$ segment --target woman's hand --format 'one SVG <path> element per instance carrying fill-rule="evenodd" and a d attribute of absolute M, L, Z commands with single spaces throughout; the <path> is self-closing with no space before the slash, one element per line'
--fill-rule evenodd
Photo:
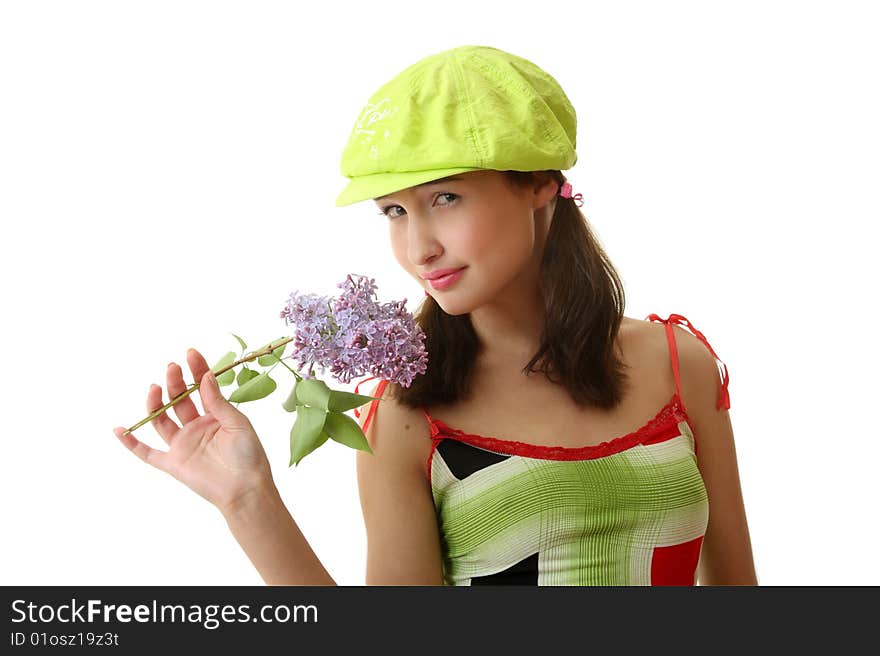
<path fill-rule="evenodd" d="M 154 449 L 139 441 L 133 434 L 123 435 L 125 428 L 117 427 L 113 431 L 124 445 L 143 461 L 175 477 L 218 508 L 225 514 L 252 492 L 272 481 L 271 470 L 265 451 L 248 418 L 230 403 L 221 393 L 213 375 L 205 376 L 211 369 L 202 355 L 193 348 L 187 351 L 187 361 L 195 380 L 200 380 L 199 395 L 206 414 L 200 415 L 190 396 L 172 406 L 182 425 L 178 426 L 164 411 L 150 422 L 170 448 L 166 451 Z M 166 380 L 170 399 L 186 391 L 181 368 L 172 362 L 167 369 Z M 161 386 L 151 385 L 147 397 L 147 409 L 150 414 L 163 405 Z"/>

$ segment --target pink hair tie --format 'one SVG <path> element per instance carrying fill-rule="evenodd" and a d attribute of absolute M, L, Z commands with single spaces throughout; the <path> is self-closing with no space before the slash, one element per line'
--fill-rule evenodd
<path fill-rule="evenodd" d="M 569 182 L 565 182 L 562 187 L 559 193 L 561 197 L 568 198 L 573 198 L 576 202 L 579 208 L 583 205 L 583 198 L 581 193 L 578 193 L 572 196 L 572 186 Z"/>

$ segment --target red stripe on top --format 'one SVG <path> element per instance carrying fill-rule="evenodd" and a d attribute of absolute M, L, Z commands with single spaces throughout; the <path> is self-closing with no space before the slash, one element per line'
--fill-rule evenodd
<path fill-rule="evenodd" d="M 697 569 L 704 535 L 679 544 L 660 547 L 655 547 L 652 552 L 650 581 L 652 586 L 693 586 L 695 582 Z"/>

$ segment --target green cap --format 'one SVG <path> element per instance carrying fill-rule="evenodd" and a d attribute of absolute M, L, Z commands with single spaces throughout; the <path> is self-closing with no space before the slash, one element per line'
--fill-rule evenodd
<path fill-rule="evenodd" d="M 374 93 L 360 112 L 341 158 L 341 173 L 350 180 L 336 199 L 336 206 L 343 206 L 389 194 L 409 187 L 459 173 L 483 169 L 529 171 L 570 169 L 576 162 L 576 112 L 556 79 L 530 61 L 493 47 L 465 45 L 425 57 L 408 67 Z"/>

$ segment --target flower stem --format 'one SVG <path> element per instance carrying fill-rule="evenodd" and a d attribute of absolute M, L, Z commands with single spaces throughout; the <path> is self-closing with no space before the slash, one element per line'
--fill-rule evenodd
<path fill-rule="evenodd" d="M 199 387 L 201 383 L 195 382 L 184 391 L 166 404 L 152 412 L 151 414 L 123 432 L 123 435 L 127 435 L 137 429 L 159 416 L 171 407 L 192 394 Z M 214 372 L 215 378 L 227 371 L 243 363 L 255 360 L 259 357 L 270 354 L 279 347 L 293 340 L 293 337 L 289 337 L 278 342 L 267 346 L 262 349 L 242 358 L 219 370 Z M 280 362 L 293 373 L 297 380 L 301 380 L 301 376 L 295 371 L 289 367 L 279 359 Z"/>

